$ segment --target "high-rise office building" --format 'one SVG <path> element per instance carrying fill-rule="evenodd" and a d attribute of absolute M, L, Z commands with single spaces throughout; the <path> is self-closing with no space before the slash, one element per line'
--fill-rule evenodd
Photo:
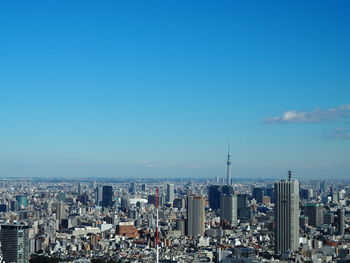
<path fill-rule="evenodd" d="M 28 197 L 24 195 L 18 195 L 17 194 L 16 199 L 18 203 L 18 206 L 20 209 L 24 209 L 28 207 Z"/>
<path fill-rule="evenodd" d="M 19 208 L 18 201 L 16 200 L 11 200 L 10 203 L 10 210 L 16 212 L 20 209 Z"/>
<path fill-rule="evenodd" d="M 325 192 L 326 188 L 326 184 L 325 180 L 322 180 L 320 183 L 320 190 L 321 192 Z"/>
<path fill-rule="evenodd" d="M 220 208 L 220 203 L 221 189 L 219 185 L 210 185 L 208 188 L 208 193 L 209 205 L 211 209 L 216 210 Z"/>
<path fill-rule="evenodd" d="M 137 190 L 137 186 L 136 182 L 131 182 L 130 184 L 129 193 L 136 194 Z"/>
<path fill-rule="evenodd" d="M 99 206 L 102 206 L 103 194 L 103 187 L 102 185 L 98 185 L 95 191 L 95 204 Z"/>
<path fill-rule="evenodd" d="M 84 190 L 83 184 L 82 183 L 78 183 L 78 193 L 79 195 L 83 194 Z"/>
<path fill-rule="evenodd" d="M 221 190 L 221 194 L 223 195 L 227 195 L 234 194 L 234 191 L 233 186 L 229 185 L 226 185 L 222 186 Z"/>
<path fill-rule="evenodd" d="M 66 218 L 65 205 L 63 202 L 58 202 L 56 205 L 56 218 L 59 222 L 60 224 L 61 222 L 61 220 Z"/>
<path fill-rule="evenodd" d="M 237 197 L 237 219 L 243 220 L 247 220 L 251 219 L 252 214 L 252 210 L 248 202 L 248 195 L 246 194 L 238 194 Z"/>
<path fill-rule="evenodd" d="M 263 200 L 264 193 L 263 192 L 263 188 L 259 187 L 254 187 L 252 193 L 253 197 L 256 201 L 257 203 L 261 204 Z"/>
<path fill-rule="evenodd" d="M 334 213 L 330 211 L 329 211 L 325 213 L 324 216 L 324 224 L 326 224 L 330 225 L 334 224 Z"/>
<path fill-rule="evenodd" d="M 174 184 L 167 184 L 167 190 L 166 201 L 172 203 L 174 200 Z"/>
<path fill-rule="evenodd" d="M 345 229 L 345 210 L 342 206 L 342 208 L 337 209 L 337 234 L 340 235 L 344 235 Z"/>
<path fill-rule="evenodd" d="M 288 180 L 282 180 L 274 183 L 275 201 L 275 250 L 276 254 L 285 254 L 289 252 L 297 249 L 299 245 L 299 181 L 291 179 L 291 170 L 288 173 Z"/>
<path fill-rule="evenodd" d="M 190 195 L 191 196 L 187 196 L 187 222 L 186 227 L 187 231 L 186 232 L 188 236 L 202 236 L 204 235 L 205 227 L 205 200 L 202 196 L 198 196 Z"/>
<path fill-rule="evenodd" d="M 1 249 L 3 256 L 4 262 L 29 263 L 29 226 L 13 224 L 7 224 L 3 223 L 5 224 L 0 224 L 0 237 Z"/>
<path fill-rule="evenodd" d="M 229 195 L 221 195 L 220 200 L 220 218 L 222 223 L 224 223 L 226 222 L 230 224 L 235 224 L 237 221 L 237 195 L 231 194 Z"/>
<path fill-rule="evenodd" d="M 304 213 L 308 218 L 308 225 L 311 226 L 316 227 L 322 225 L 324 222 L 324 207 L 323 203 L 307 203 L 306 205 L 305 203 Z"/>
<path fill-rule="evenodd" d="M 113 205 L 113 190 L 112 186 L 110 186 L 104 185 L 102 189 L 102 207 L 112 207 Z"/>
<path fill-rule="evenodd" d="M 175 200 L 174 198 L 173 207 L 176 208 L 180 209 L 185 208 L 186 204 L 184 203 L 186 203 L 186 199 L 184 198 L 176 198 Z"/>
<path fill-rule="evenodd" d="M 269 186 L 265 188 L 264 189 L 264 195 L 270 197 L 271 203 L 274 203 L 274 194 L 273 185 Z"/>
<path fill-rule="evenodd" d="M 120 203 L 120 207 L 121 211 L 126 212 L 128 211 L 130 205 L 130 201 L 129 198 L 126 197 L 122 197 Z"/>

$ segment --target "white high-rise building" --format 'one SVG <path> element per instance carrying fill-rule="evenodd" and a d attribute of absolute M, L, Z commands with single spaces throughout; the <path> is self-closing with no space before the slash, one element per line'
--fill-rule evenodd
<path fill-rule="evenodd" d="M 291 179 L 291 170 L 288 173 L 288 180 L 282 180 L 274 183 L 275 199 L 275 250 L 276 254 L 285 254 L 289 252 L 297 249 L 299 245 L 299 181 Z"/>
<path fill-rule="evenodd" d="M 166 201 L 172 203 L 173 203 L 174 199 L 174 184 L 167 184 L 167 190 Z"/>
<path fill-rule="evenodd" d="M 204 197 L 200 196 L 199 196 L 189 195 L 191 196 L 187 196 L 187 231 L 186 231 L 188 236 L 202 236 L 204 235 L 205 227 L 205 201 Z"/>

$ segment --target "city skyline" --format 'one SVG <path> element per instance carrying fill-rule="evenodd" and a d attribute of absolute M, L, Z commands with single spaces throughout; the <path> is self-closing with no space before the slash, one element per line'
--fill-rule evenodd
<path fill-rule="evenodd" d="M 1 58 L 0 63 L 0 177 L 37 177 L 196 178 L 226 178 L 227 142 L 231 143 L 231 175 L 233 180 L 240 178 L 282 178 L 288 169 L 292 169 L 297 179 L 338 178 L 348 178 L 350 149 L 350 73 L 350 22 L 348 18 L 350 3 L 345 1 L 333 2 L 271 1 L 267 3 L 241 1 L 216 3 L 207 1 L 175 2 L 140 2 L 128 3 L 107 1 L 102 4 L 91 1 L 81 1 L 53 3 L 39 1 L 18 3 L 0 3 Z"/>

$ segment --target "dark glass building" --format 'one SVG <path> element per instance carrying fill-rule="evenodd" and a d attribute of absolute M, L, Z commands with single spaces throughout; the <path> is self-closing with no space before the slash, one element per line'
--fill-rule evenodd
<path fill-rule="evenodd" d="M 215 210 L 220 209 L 220 201 L 221 189 L 219 185 L 210 185 L 208 188 L 208 193 L 209 205 L 211 209 Z"/>
<path fill-rule="evenodd" d="M 256 187 L 254 188 L 253 189 L 252 194 L 254 199 L 258 202 L 256 203 L 262 203 L 264 194 L 263 191 L 264 190 L 260 187 Z"/>
<path fill-rule="evenodd" d="M 112 207 L 113 205 L 113 190 L 112 186 L 103 186 L 102 199 L 102 207 Z"/>
<path fill-rule="evenodd" d="M 0 235 L 1 249 L 3 256 L 4 263 L 5 262 L 29 263 L 29 226 L 22 225 L 18 224 L 0 224 Z"/>

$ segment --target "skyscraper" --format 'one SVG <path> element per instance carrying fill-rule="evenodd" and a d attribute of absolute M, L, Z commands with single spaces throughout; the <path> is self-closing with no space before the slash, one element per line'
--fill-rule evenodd
<path fill-rule="evenodd" d="M 208 193 L 209 205 L 211 209 L 216 210 L 220 208 L 220 200 L 221 190 L 219 185 L 210 185 L 208 188 Z"/>
<path fill-rule="evenodd" d="M 261 204 L 263 200 L 264 192 L 263 194 L 263 189 L 260 187 L 254 187 L 252 193 L 253 197 L 256 201 L 257 203 Z"/>
<path fill-rule="evenodd" d="M 305 204 L 305 216 L 309 217 L 308 218 L 308 225 L 311 226 L 316 227 L 322 225 L 324 221 L 324 207 L 323 203 L 309 203 Z"/>
<path fill-rule="evenodd" d="M 18 203 L 18 207 L 21 209 L 27 208 L 28 206 L 28 197 L 24 195 L 18 195 L 17 194 L 16 199 Z"/>
<path fill-rule="evenodd" d="M 288 171 L 288 180 L 282 180 L 274 183 L 275 199 L 275 250 L 276 254 L 285 254 L 298 248 L 299 244 L 299 181 L 291 179 L 291 171 Z"/>
<path fill-rule="evenodd" d="M 340 235 L 344 235 L 345 229 L 345 210 L 342 206 L 341 208 L 337 209 L 337 234 Z"/>
<path fill-rule="evenodd" d="M 83 194 L 84 190 L 83 184 L 82 183 L 78 183 L 78 193 L 79 195 Z"/>
<path fill-rule="evenodd" d="M 229 185 L 225 185 L 223 186 L 222 186 L 221 190 L 221 194 L 225 195 L 234 194 L 234 191 L 233 186 Z"/>
<path fill-rule="evenodd" d="M 60 221 L 58 222 L 61 223 L 61 220 L 66 218 L 65 205 L 63 202 L 58 202 L 56 208 L 56 219 Z"/>
<path fill-rule="evenodd" d="M 136 182 L 131 182 L 130 184 L 129 193 L 136 194 L 137 190 L 136 188 L 137 186 Z"/>
<path fill-rule="evenodd" d="M 4 262 L 29 263 L 29 236 L 28 232 L 29 230 L 29 226 L 22 225 L 18 224 L 4 224 L 6 223 L 0 225 L 0 237 L 1 249 L 3 256 Z"/>
<path fill-rule="evenodd" d="M 122 197 L 120 203 L 120 208 L 123 212 L 127 212 L 129 208 L 130 204 L 130 202 L 129 198 L 125 197 Z"/>
<path fill-rule="evenodd" d="M 202 236 L 204 235 L 205 227 L 205 201 L 203 197 L 202 196 L 198 196 L 190 195 L 191 196 L 187 196 L 187 231 L 186 231 L 188 236 L 198 236 L 198 235 Z"/>
<path fill-rule="evenodd" d="M 103 205 L 102 204 L 103 194 L 103 187 L 102 185 L 98 185 L 95 192 L 95 204 L 99 206 Z"/>
<path fill-rule="evenodd" d="M 221 222 L 225 222 L 226 221 L 231 224 L 235 224 L 237 221 L 237 195 L 233 194 L 228 194 L 230 195 L 221 195 L 220 200 L 220 216 Z"/>
<path fill-rule="evenodd" d="M 167 190 L 166 201 L 172 203 L 174 200 L 174 184 L 167 184 Z"/>
<path fill-rule="evenodd" d="M 101 189 L 103 190 L 102 197 L 102 207 L 112 207 L 113 205 L 113 190 L 112 186 L 108 186 L 106 185 Z"/>
<path fill-rule="evenodd" d="M 251 207 L 249 207 L 248 199 L 248 195 L 246 194 L 238 194 L 237 197 L 237 219 L 244 220 L 249 220 L 251 217 L 252 212 L 251 211 Z"/>

